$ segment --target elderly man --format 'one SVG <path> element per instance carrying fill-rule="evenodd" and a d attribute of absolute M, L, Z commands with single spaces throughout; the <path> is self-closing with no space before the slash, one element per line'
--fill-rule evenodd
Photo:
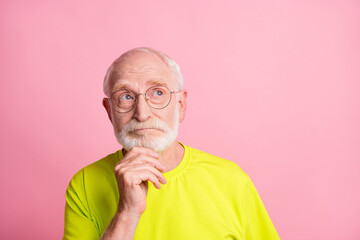
<path fill-rule="evenodd" d="M 63 239 L 120 239 L 178 240 L 218 239 L 279 239 L 275 229 L 250 178 L 235 163 L 192 148 L 176 141 L 179 123 L 185 118 L 187 93 L 182 87 L 182 76 L 178 65 L 163 53 L 149 48 L 136 48 L 125 53 L 115 60 L 108 70 L 104 82 L 104 91 L 107 97 L 102 101 L 114 129 L 116 138 L 124 148 L 84 168 L 74 175 L 66 191 L 65 226 Z"/>

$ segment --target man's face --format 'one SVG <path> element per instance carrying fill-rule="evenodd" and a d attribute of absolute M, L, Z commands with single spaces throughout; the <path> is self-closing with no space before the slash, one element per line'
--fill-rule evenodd
<path fill-rule="evenodd" d="M 149 106 L 143 95 L 139 95 L 136 104 L 132 110 L 126 113 L 121 113 L 117 112 L 110 106 L 108 101 L 103 102 L 106 109 L 112 122 L 117 139 L 122 146 L 128 150 L 135 146 L 147 147 L 152 149 L 157 152 L 162 152 L 176 140 L 179 122 L 183 120 L 185 114 L 186 104 L 186 92 L 182 92 L 172 94 L 170 103 L 165 109 L 154 109 Z M 151 87 L 158 85 L 166 86 L 171 91 L 176 91 L 176 83 L 166 64 L 155 54 L 138 52 L 124 59 L 116 65 L 110 77 L 109 85 L 112 93 L 123 88 L 130 90 L 135 93 L 144 93 Z"/>

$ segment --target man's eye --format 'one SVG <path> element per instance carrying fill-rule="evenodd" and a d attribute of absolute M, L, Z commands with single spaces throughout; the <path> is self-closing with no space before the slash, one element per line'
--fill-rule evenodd
<path fill-rule="evenodd" d="M 162 96 L 164 94 L 163 91 L 159 90 L 157 90 L 153 92 L 153 96 Z"/>
<path fill-rule="evenodd" d="M 121 96 L 120 99 L 121 100 L 130 100 L 134 98 L 129 94 L 125 94 Z"/>

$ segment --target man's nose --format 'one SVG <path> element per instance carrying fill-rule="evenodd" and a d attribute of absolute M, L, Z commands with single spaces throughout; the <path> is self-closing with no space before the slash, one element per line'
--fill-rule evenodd
<path fill-rule="evenodd" d="M 134 118 L 141 122 L 145 121 L 149 118 L 151 114 L 151 110 L 150 107 L 147 102 L 145 95 L 141 94 L 142 95 L 138 95 L 136 103 L 135 102 L 135 107 Z"/>

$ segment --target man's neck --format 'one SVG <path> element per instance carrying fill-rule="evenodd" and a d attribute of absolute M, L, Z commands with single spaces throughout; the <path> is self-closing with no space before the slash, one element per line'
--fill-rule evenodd
<path fill-rule="evenodd" d="M 166 169 L 165 172 L 167 172 L 177 167 L 180 163 L 181 162 L 184 155 L 184 147 L 178 141 L 174 141 L 167 149 L 160 154 L 160 156 L 159 161 L 164 165 Z"/>

